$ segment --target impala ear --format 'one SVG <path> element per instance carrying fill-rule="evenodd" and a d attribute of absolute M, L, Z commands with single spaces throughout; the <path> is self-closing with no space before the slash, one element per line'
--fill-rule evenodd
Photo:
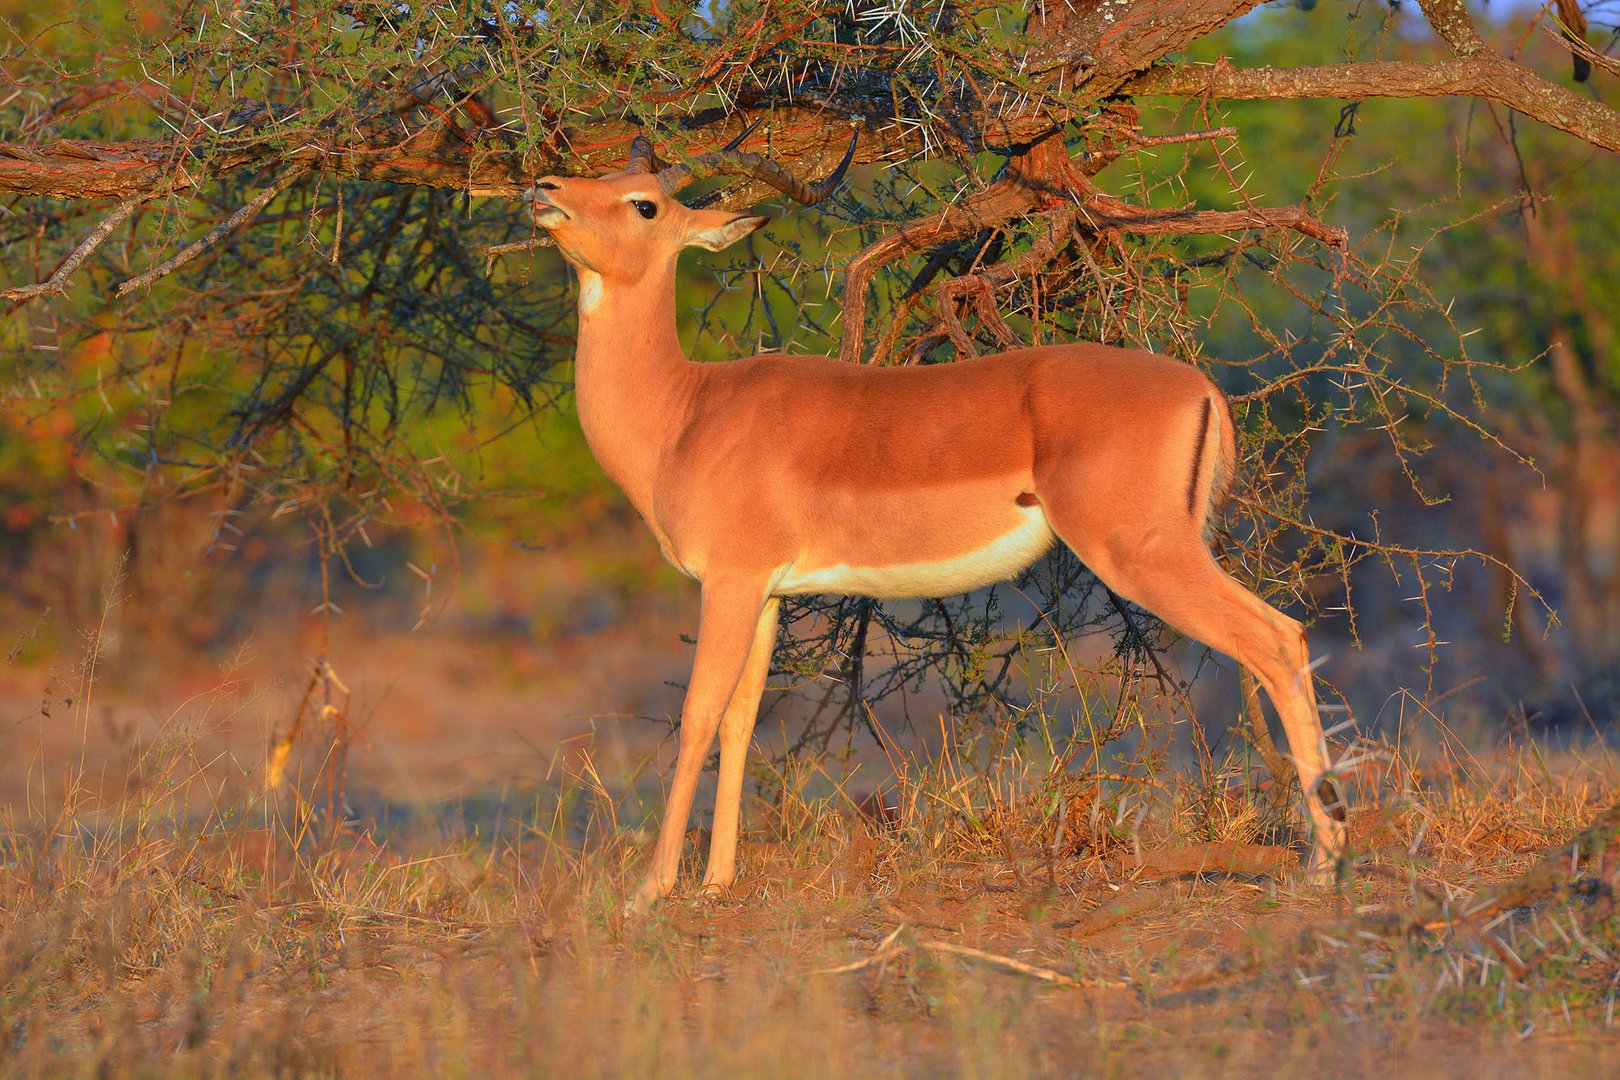
<path fill-rule="evenodd" d="M 700 210 L 693 212 L 696 219 L 684 242 L 689 246 L 698 246 L 711 251 L 719 251 L 768 224 L 771 219 L 765 216 L 743 214 L 732 215 L 722 211 Z"/>

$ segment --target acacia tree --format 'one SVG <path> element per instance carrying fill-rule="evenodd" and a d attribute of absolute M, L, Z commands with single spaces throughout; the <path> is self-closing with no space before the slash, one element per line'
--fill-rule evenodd
<path fill-rule="evenodd" d="M 705 152 L 729 144 L 814 181 L 851 153 L 855 181 L 798 226 L 718 272 L 727 290 L 710 290 L 696 350 L 713 356 L 751 346 L 836 349 L 850 363 L 936 363 L 983 349 L 1081 336 L 1209 361 L 1195 331 L 1212 311 L 1272 290 L 1294 306 L 1284 325 L 1253 317 L 1254 354 L 1216 373 L 1234 396 L 1254 467 L 1227 545 L 1252 584 L 1317 609 L 1326 603 L 1305 585 L 1375 556 L 1414 573 L 1424 597 L 1459 555 L 1312 524 L 1307 507 L 1309 454 L 1323 425 L 1377 431 L 1392 462 L 1419 488 L 1420 421 L 1442 416 L 1493 439 L 1478 419 L 1481 368 L 1416 269 L 1330 219 L 1334 161 L 1364 98 L 1468 95 L 1608 152 L 1620 150 L 1620 113 L 1591 88 L 1620 66 L 1586 39 L 1606 7 L 1563 0 L 1503 29 L 1501 51 L 1461 0 L 1352 4 L 1342 63 L 1251 67 L 1198 59 L 1201 41 L 1256 9 L 1258 0 L 1086 0 L 1002 5 L 964 0 L 774 0 L 712 4 L 434 4 L 325 0 L 284 4 L 187 2 L 131 12 L 122 25 L 87 12 L 55 22 L 14 10 L 0 91 L 2 295 L 21 316 L 7 329 L 11 406 L 115 392 L 134 402 L 139 422 L 88 434 L 145 476 L 217 491 L 222 515 L 254 501 L 311 512 L 334 558 L 356 531 L 406 498 L 446 513 L 457 487 L 409 438 L 416 421 L 494 381 L 538 409 L 564 393 L 571 343 L 566 281 L 514 197 L 544 173 L 596 174 L 622 167 L 637 135 L 702 174 Z M 1001 697 L 1018 645 L 997 636 L 997 598 L 895 611 L 847 600 L 784 649 L 783 663 L 817 671 L 839 656 L 853 692 L 830 694 L 806 737 L 823 740 L 870 698 L 944 664 L 960 701 Z M 1247 195 L 1242 131 L 1224 122 L 1223 101 L 1322 97 L 1346 102 L 1317 183 L 1279 203 Z M 1061 632 L 1100 619 L 1153 672 L 1141 618 L 1060 557 L 1034 578 L 1041 625 Z M 701 197 L 730 208 L 751 205 L 789 185 L 717 179 Z M 91 373 L 60 361 L 62 346 L 112 332 L 125 343 Z M 872 684 L 861 663 L 879 636 L 899 647 Z M 1298 12 L 1301 34 L 1339 26 L 1326 8 Z M 1540 67 L 1518 59 L 1530 39 Z"/>

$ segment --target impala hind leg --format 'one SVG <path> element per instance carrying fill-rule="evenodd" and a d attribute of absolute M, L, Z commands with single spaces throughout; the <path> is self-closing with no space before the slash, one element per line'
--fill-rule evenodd
<path fill-rule="evenodd" d="M 1191 532 L 1183 540 L 1107 545 L 1107 556 L 1076 550 L 1083 560 L 1118 594 L 1138 603 L 1181 632 L 1236 660 L 1255 674 L 1279 714 L 1300 781 L 1314 835 L 1312 870 L 1320 878 L 1343 852 L 1346 838 L 1344 806 L 1330 778 L 1326 778 L 1326 750 L 1312 683 L 1306 639 L 1302 625 L 1270 606 L 1226 573 Z"/>
<path fill-rule="evenodd" d="M 679 751 L 664 814 L 648 873 L 626 910 L 641 913 L 670 892 L 677 878 L 686 829 L 699 777 L 724 715 L 744 674 L 766 597 L 764 583 L 708 580 L 704 583 L 696 655 L 682 712 Z"/>
<path fill-rule="evenodd" d="M 702 888 L 705 893 L 723 894 L 735 880 L 735 862 L 741 798 L 747 753 L 754 729 L 777 635 L 779 599 L 770 597 L 759 616 L 744 671 L 720 722 L 720 763 L 709 858 Z"/>

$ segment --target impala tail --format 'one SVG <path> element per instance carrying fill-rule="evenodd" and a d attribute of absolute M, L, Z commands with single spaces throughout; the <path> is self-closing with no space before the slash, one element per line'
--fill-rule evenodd
<path fill-rule="evenodd" d="M 1212 388 L 1205 400 L 1199 423 L 1188 489 L 1188 513 L 1199 523 L 1200 531 L 1206 543 L 1211 541 L 1215 513 L 1225 502 L 1236 476 L 1236 448 L 1235 427 L 1228 402 L 1220 392 Z"/>

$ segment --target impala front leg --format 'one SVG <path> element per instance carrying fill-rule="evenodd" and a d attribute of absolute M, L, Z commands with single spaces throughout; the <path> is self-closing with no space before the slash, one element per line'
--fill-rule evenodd
<path fill-rule="evenodd" d="M 721 721 L 719 736 L 721 746 L 716 801 L 709 859 L 703 883 L 704 893 L 723 894 L 735 879 L 735 860 L 742 788 L 747 755 L 770 665 L 778 628 L 779 599 L 771 597 L 766 602 L 758 620 L 746 666 Z"/>
<path fill-rule="evenodd" d="M 696 656 L 682 713 L 679 754 L 649 872 L 626 909 L 639 914 L 669 893 L 677 879 L 684 838 L 697 783 L 725 711 L 735 693 L 744 670 L 766 600 L 765 582 L 708 579 L 704 582 Z"/>

